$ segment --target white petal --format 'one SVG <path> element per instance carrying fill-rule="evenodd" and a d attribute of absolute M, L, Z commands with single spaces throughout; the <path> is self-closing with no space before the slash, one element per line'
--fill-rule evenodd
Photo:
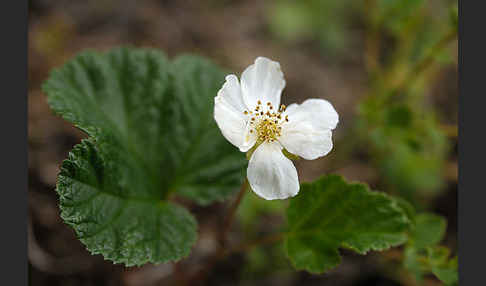
<path fill-rule="evenodd" d="M 298 124 L 291 127 L 299 127 L 297 128 L 293 128 L 283 129 L 282 135 L 279 140 L 286 150 L 307 160 L 313 160 L 326 155 L 333 149 L 332 136 L 332 130 L 317 131 L 308 124 Z"/>
<path fill-rule="evenodd" d="M 243 139 L 243 143 L 242 144 L 239 148 L 241 152 L 246 152 L 253 147 L 256 142 L 258 137 L 256 131 L 250 123 L 248 121 L 246 128 Z"/>
<path fill-rule="evenodd" d="M 285 82 L 283 74 L 280 68 L 280 64 L 265 57 L 258 57 L 253 64 L 246 68 L 241 77 L 241 86 L 243 95 L 243 99 L 246 105 L 252 110 L 256 107 L 258 100 L 261 100 L 264 106 L 267 102 L 271 102 L 274 107 L 278 109 L 280 102 L 281 92 L 285 86 Z"/>
<path fill-rule="evenodd" d="M 337 112 L 328 101 L 321 99 L 310 99 L 305 101 L 301 105 L 293 104 L 288 107 L 285 113 L 289 117 L 289 122 L 284 123 L 282 127 L 282 134 L 279 140 L 286 150 L 307 160 L 313 160 L 326 155 L 331 151 L 333 147 L 331 130 L 335 128 L 339 120 Z"/>
<path fill-rule="evenodd" d="M 307 99 L 301 104 L 292 104 L 287 107 L 285 114 L 289 116 L 289 121 L 288 125 L 305 121 L 310 123 L 318 129 L 334 129 L 339 121 L 339 117 L 336 111 L 330 102 L 326 100 L 322 99 Z"/>
<path fill-rule="evenodd" d="M 288 106 L 286 108 L 285 114 L 292 114 L 299 105 L 300 104 L 293 103 Z"/>
<path fill-rule="evenodd" d="M 299 185 L 297 172 L 295 167 L 289 159 L 283 155 L 281 145 L 277 142 L 271 143 L 263 143 L 257 148 L 250 159 L 247 172 L 247 175 L 249 183 L 254 192 L 261 197 L 267 200 L 284 199 L 295 196 L 299 190 Z"/>
<path fill-rule="evenodd" d="M 235 75 L 230 75 L 226 77 L 226 82 L 225 82 L 215 98 L 214 114 L 214 118 L 224 137 L 235 146 L 239 148 L 243 145 L 244 137 L 247 121 L 247 116 L 243 114 L 246 107 L 243 102 L 241 94 L 241 88 Z"/>
<path fill-rule="evenodd" d="M 222 97 L 226 102 L 234 108 L 234 110 L 243 113 L 247 108 L 243 100 L 240 83 L 239 83 L 238 79 L 235 75 L 231 74 L 225 77 L 225 81 L 226 80 L 221 89 L 219 90 L 217 95 Z"/>

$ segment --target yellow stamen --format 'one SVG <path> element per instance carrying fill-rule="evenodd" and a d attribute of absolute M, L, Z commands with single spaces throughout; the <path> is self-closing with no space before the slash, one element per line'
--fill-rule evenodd
<path fill-rule="evenodd" d="M 271 110 L 275 110 L 270 102 L 266 102 L 267 107 L 263 108 L 261 105 L 261 100 L 256 101 L 258 104 L 255 108 L 255 116 L 251 118 L 250 123 L 252 127 L 249 133 L 256 133 L 257 137 L 257 144 L 265 142 L 275 142 L 281 135 L 282 129 L 281 125 L 283 121 L 283 117 L 281 113 L 285 110 L 286 106 L 281 105 L 278 111 L 274 111 L 270 112 Z M 285 121 L 288 122 L 288 116 L 285 116 Z"/>

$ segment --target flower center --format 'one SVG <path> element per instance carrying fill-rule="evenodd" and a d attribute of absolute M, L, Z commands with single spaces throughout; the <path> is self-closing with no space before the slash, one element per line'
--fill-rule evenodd
<path fill-rule="evenodd" d="M 250 122 L 251 128 L 249 132 L 251 133 L 256 132 L 257 136 L 257 144 L 265 142 L 273 142 L 278 139 L 281 135 L 281 131 L 282 129 L 281 124 L 284 122 L 289 122 L 287 114 L 284 118 L 282 115 L 286 108 L 285 105 L 281 105 L 278 110 L 274 109 L 273 105 L 269 102 L 264 106 L 260 100 L 258 100 L 257 105 L 254 110 L 250 111 L 244 111 L 244 114 L 250 116 Z"/>

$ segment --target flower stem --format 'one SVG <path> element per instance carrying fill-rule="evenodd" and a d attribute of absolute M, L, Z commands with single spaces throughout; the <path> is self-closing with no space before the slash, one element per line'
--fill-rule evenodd
<path fill-rule="evenodd" d="M 188 281 L 191 282 L 196 281 L 200 283 L 204 283 L 203 281 L 205 280 L 207 275 L 211 269 L 215 266 L 217 262 L 227 256 L 230 252 L 225 249 L 226 242 L 228 234 L 235 217 L 236 212 L 249 185 L 246 176 L 241 186 L 238 194 L 236 198 L 230 207 L 223 223 L 223 227 L 221 229 L 218 236 L 219 246 L 214 255 L 210 256 L 208 260 L 204 266 L 195 273 L 189 277 Z M 188 285 L 192 285 L 190 282 Z"/>
<path fill-rule="evenodd" d="M 218 239 L 221 246 L 222 247 L 224 247 L 226 243 L 227 235 L 228 234 L 234 220 L 235 215 L 237 210 L 248 187 L 248 181 L 246 177 L 240 188 L 240 190 L 235 200 L 230 207 L 223 223 L 223 226 L 219 235 Z"/>
<path fill-rule="evenodd" d="M 237 253 L 246 252 L 258 246 L 275 242 L 282 240 L 285 233 L 280 233 L 272 234 L 250 241 L 241 243 L 235 246 L 227 248 L 225 246 L 227 237 L 236 213 L 236 211 L 241 202 L 246 190 L 247 190 L 249 185 L 246 177 L 235 200 L 230 207 L 227 215 L 224 221 L 222 230 L 219 234 L 218 241 L 219 239 L 219 246 L 215 253 L 211 256 L 203 267 L 190 276 L 188 280 L 184 281 L 180 285 L 192 285 L 190 282 L 204 283 L 207 275 L 216 264 L 219 261 L 227 257 L 232 254 Z"/>

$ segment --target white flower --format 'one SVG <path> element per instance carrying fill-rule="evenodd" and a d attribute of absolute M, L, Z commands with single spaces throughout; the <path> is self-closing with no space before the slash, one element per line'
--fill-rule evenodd
<path fill-rule="evenodd" d="M 240 83 L 235 75 L 228 75 L 225 82 L 215 98 L 214 117 L 224 137 L 242 152 L 253 151 L 250 158 L 247 173 L 249 183 L 254 192 L 261 197 L 268 200 L 279 199 L 285 199 L 296 195 L 299 190 L 299 184 L 297 172 L 292 162 L 282 152 L 283 147 L 289 152 L 308 160 L 312 160 L 324 156 L 330 152 L 333 146 L 332 141 L 332 131 L 338 123 L 338 114 L 328 101 L 321 99 L 309 99 L 300 104 L 292 104 L 287 107 L 280 105 L 281 92 L 285 86 L 285 81 L 279 63 L 263 57 L 258 57 L 242 74 Z"/>

